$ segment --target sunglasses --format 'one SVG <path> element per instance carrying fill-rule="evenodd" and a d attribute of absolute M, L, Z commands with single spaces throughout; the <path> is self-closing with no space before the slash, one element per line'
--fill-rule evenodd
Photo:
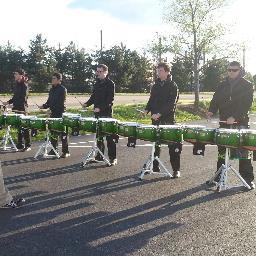
<path fill-rule="evenodd" d="M 228 69 L 228 72 L 236 72 L 240 70 L 241 69 Z"/>

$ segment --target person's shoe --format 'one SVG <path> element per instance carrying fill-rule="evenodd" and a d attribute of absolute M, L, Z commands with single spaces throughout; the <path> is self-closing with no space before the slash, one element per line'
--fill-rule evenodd
<path fill-rule="evenodd" d="M 26 146 L 23 150 L 23 152 L 30 151 L 31 151 L 31 147 L 30 146 Z"/>
<path fill-rule="evenodd" d="M 255 183 L 254 182 L 246 181 L 246 182 L 250 187 L 249 191 L 250 190 L 254 190 L 255 188 Z"/>
<path fill-rule="evenodd" d="M 70 153 L 61 153 L 63 154 L 59 157 L 63 158 L 66 158 L 70 156 Z"/>
<path fill-rule="evenodd" d="M 181 176 L 180 171 L 173 171 L 173 178 L 179 178 Z"/>
<path fill-rule="evenodd" d="M 16 208 L 21 206 L 26 202 L 24 198 L 18 198 L 20 199 L 12 200 L 8 203 L 5 205 L 4 204 L 4 208 Z"/>
<path fill-rule="evenodd" d="M 117 165 L 117 159 L 116 158 L 114 159 L 110 159 L 110 161 L 109 161 L 112 167 L 113 166 Z"/>
<path fill-rule="evenodd" d="M 207 180 L 206 183 L 207 186 L 210 187 L 215 187 L 218 182 L 209 180 Z"/>

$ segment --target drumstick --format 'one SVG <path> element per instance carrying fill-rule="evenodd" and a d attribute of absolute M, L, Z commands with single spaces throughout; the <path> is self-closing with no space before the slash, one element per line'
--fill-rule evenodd
<path fill-rule="evenodd" d="M 79 102 L 82 107 L 83 105 L 83 103 L 75 96 L 73 97 Z"/>
<path fill-rule="evenodd" d="M 144 111 L 139 109 L 135 109 L 137 112 L 145 114 L 144 113 Z"/>

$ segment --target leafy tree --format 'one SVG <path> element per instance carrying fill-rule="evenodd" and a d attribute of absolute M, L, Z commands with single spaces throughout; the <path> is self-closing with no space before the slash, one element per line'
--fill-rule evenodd
<path fill-rule="evenodd" d="M 224 7 L 228 0 L 163 0 L 166 4 L 166 9 L 165 18 L 167 22 L 175 25 L 175 35 L 171 36 L 170 51 L 183 56 L 186 50 L 192 58 L 193 68 L 193 76 L 195 87 L 195 107 L 198 107 L 199 101 L 199 72 L 200 68 L 199 64 L 205 53 L 209 53 L 213 51 L 215 42 L 224 34 L 224 28 L 217 20 L 216 15 L 217 11 Z"/>

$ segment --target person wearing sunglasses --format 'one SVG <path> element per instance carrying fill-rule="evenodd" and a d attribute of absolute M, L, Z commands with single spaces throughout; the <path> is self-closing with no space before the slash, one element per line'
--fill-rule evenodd
<path fill-rule="evenodd" d="M 250 82 L 243 78 L 244 72 L 243 68 L 238 61 L 234 61 L 229 63 L 227 70 L 227 77 L 217 88 L 210 103 L 210 106 L 207 115 L 209 119 L 217 112 L 219 112 L 220 128 L 224 128 L 243 129 L 249 128 L 249 111 L 252 105 L 253 101 L 253 86 Z M 253 167 L 251 161 L 248 156 L 248 159 L 239 159 L 239 172 L 240 174 L 251 188 L 251 190 L 255 188 L 254 180 Z M 218 146 L 218 154 L 217 171 L 225 162 L 225 147 Z M 245 155 L 247 152 L 239 152 L 240 155 Z M 218 182 L 220 177 L 216 177 L 214 181 Z"/>

